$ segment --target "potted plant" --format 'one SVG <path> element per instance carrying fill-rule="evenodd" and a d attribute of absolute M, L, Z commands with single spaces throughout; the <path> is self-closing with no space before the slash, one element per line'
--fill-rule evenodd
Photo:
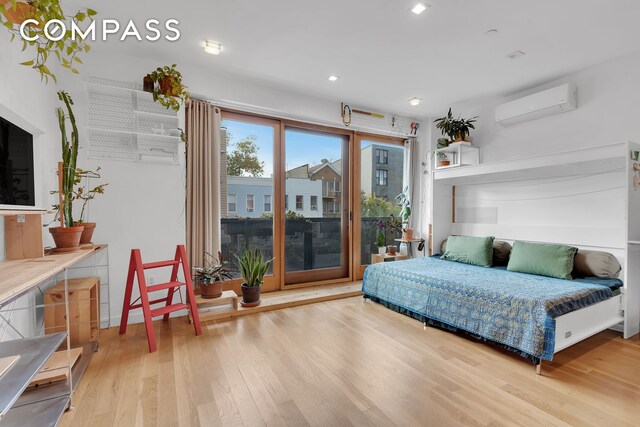
<path fill-rule="evenodd" d="M 29 45 L 35 50 L 35 59 L 20 63 L 21 65 L 28 66 L 39 72 L 42 77 L 47 83 L 50 77 L 56 83 L 56 78 L 47 65 L 47 60 L 51 57 L 56 57 L 60 65 L 78 75 L 77 65 L 83 63 L 79 55 L 89 52 L 90 46 L 80 37 L 72 38 L 70 29 L 59 41 L 51 41 L 46 37 L 44 23 L 54 20 L 65 22 L 73 21 L 80 28 L 85 21 L 93 21 L 96 11 L 89 9 L 80 9 L 73 15 L 66 15 L 60 4 L 59 0 L 0 0 L 0 25 L 8 30 L 11 34 L 11 40 L 17 39 L 22 41 L 24 51 Z M 35 19 L 40 25 L 26 25 L 23 30 L 27 38 L 23 38 L 20 33 L 20 26 L 26 19 Z M 50 30 L 60 27 L 52 26 Z"/>
<path fill-rule="evenodd" d="M 100 179 L 100 167 L 95 171 L 84 170 L 79 168 L 76 169 L 75 183 L 77 186 L 74 193 L 75 200 L 82 200 L 80 219 L 74 222 L 74 225 L 82 225 L 84 229 L 81 236 L 80 245 L 91 244 L 92 237 L 96 226 L 96 222 L 87 222 L 86 219 L 88 203 L 92 200 L 99 194 L 103 194 L 108 183 L 101 184 L 91 188 L 91 179 Z M 84 180 L 83 184 L 80 183 Z"/>
<path fill-rule="evenodd" d="M 438 166 L 447 166 L 451 163 L 450 162 L 447 156 L 444 152 L 439 151 L 435 151 L 438 159 Z M 449 140 L 445 138 L 439 138 L 437 141 L 437 149 L 439 150 L 448 146 L 449 142 Z"/>
<path fill-rule="evenodd" d="M 233 278 L 229 270 L 224 267 L 221 251 L 218 251 L 217 259 L 207 252 L 205 252 L 205 266 L 201 267 L 195 267 L 194 283 L 200 290 L 201 297 L 207 299 L 220 297 L 223 292 L 223 285 L 224 279 L 231 279 Z"/>
<path fill-rule="evenodd" d="M 59 186 L 59 202 L 57 206 L 60 219 L 60 227 L 48 228 L 55 242 L 58 251 L 71 251 L 79 249 L 81 237 L 84 227 L 80 225 L 74 225 L 73 214 L 74 187 L 76 183 L 76 167 L 79 144 L 78 130 L 76 126 L 75 117 L 72 110 L 73 100 L 65 91 L 58 91 L 58 97 L 65 105 L 67 113 L 60 107 L 56 108 L 56 113 L 61 133 L 62 160 L 59 164 L 58 178 Z M 66 124 L 68 119 L 72 127 L 70 141 L 67 135 Z"/>
<path fill-rule="evenodd" d="M 402 225 L 402 240 L 413 240 L 413 228 L 409 228 L 409 221 L 412 213 L 411 209 L 410 196 L 408 192 L 408 185 L 403 190 L 396 198 L 397 203 L 401 208 L 400 217 Z"/>
<path fill-rule="evenodd" d="M 158 67 L 155 71 L 151 72 L 148 76 L 154 84 L 152 95 L 153 99 L 168 109 L 172 109 L 176 111 L 180 110 L 180 105 L 189 99 L 189 94 L 185 89 L 187 88 L 182 83 L 182 75 L 176 68 L 176 63 L 171 66 Z"/>
<path fill-rule="evenodd" d="M 385 243 L 386 243 L 385 230 L 385 221 L 379 220 L 375 222 L 377 230 L 376 243 L 378 250 L 378 255 L 384 256 L 386 252 L 386 248 Z"/>
<path fill-rule="evenodd" d="M 463 141 L 470 135 L 470 129 L 475 129 L 474 124 L 476 122 L 477 116 L 470 119 L 464 119 L 460 117 L 455 118 L 450 107 L 446 116 L 434 120 L 437 129 L 440 129 L 443 136 L 448 136 L 452 142 Z"/>
<path fill-rule="evenodd" d="M 390 233 L 392 242 L 397 238 L 400 234 L 402 230 L 402 222 L 401 218 L 391 215 L 387 221 L 385 226 L 388 233 Z M 391 255 L 395 255 L 397 251 L 397 245 L 393 244 L 391 245 L 387 245 L 387 253 Z"/>
<path fill-rule="evenodd" d="M 269 260 L 265 261 L 262 252 L 258 249 L 253 250 L 246 249 L 240 257 L 236 256 L 241 274 L 244 282 L 241 286 L 242 294 L 242 305 L 249 307 L 256 306 L 260 304 L 261 287 L 266 273 L 273 258 Z"/>

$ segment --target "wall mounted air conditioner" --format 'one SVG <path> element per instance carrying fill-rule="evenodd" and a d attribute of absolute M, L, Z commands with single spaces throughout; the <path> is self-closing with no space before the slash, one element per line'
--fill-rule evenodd
<path fill-rule="evenodd" d="M 573 110 L 577 108 L 576 91 L 576 87 L 571 84 L 565 84 L 540 92 L 497 106 L 495 112 L 496 121 L 499 125 L 508 126 L 537 119 L 548 116 Z"/>

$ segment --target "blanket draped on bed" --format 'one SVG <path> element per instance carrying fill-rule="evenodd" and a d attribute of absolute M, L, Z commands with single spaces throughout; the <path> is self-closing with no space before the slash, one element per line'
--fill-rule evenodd
<path fill-rule="evenodd" d="M 567 313 L 607 299 L 613 295 L 611 289 L 605 286 L 506 271 L 500 269 L 480 267 L 443 260 L 433 257 L 426 257 L 403 261 L 374 264 L 367 268 L 364 275 L 362 291 L 367 296 L 382 300 L 423 316 L 513 348 L 540 359 L 552 360 L 555 342 L 555 318 Z"/>

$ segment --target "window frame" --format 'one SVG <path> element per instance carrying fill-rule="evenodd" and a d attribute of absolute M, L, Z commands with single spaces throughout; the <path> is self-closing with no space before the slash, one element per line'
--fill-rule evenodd
<path fill-rule="evenodd" d="M 254 213 L 255 211 L 255 195 L 253 194 L 247 194 L 246 196 L 246 200 L 245 211 L 248 213 Z M 251 199 L 251 211 L 249 208 L 249 202 Z"/>
<path fill-rule="evenodd" d="M 272 195 L 270 194 L 266 194 L 264 195 L 263 196 L 263 211 L 266 212 L 272 212 Z M 268 205 L 268 209 L 267 207 Z"/>
<path fill-rule="evenodd" d="M 304 211 L 304 195 L 296 195 L 296 211 Z M 297 199 L 300 198 L 300 200 Z M 297 206 L 301 205 L 300 206 L 300 207 Z"/>
<path fill-rule="evenodd" d="M 232 213 L 236 213 L 237 211 L 237 194 L 235 193 L 228 193 L 227 196 L 227 212 Z M 232 202 L 229 200 L 233 197 L 233 203 L 234 209 L 231 209 L 230 205 L 231 207 Z"/>

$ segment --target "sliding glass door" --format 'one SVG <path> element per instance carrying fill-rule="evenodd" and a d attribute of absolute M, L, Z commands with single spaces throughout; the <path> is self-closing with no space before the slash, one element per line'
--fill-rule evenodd
<path fill-rule="evenodd" d="M 288 285 L 348 278 L 350 273 L 349 264 L 350 245 L 349 224 L 350 200 L 349 136 L 333 132 L 290 126 L 286 126 L 284 133 L 284 211 L 285 215 L 284 238 L 284 283 Z"/>

